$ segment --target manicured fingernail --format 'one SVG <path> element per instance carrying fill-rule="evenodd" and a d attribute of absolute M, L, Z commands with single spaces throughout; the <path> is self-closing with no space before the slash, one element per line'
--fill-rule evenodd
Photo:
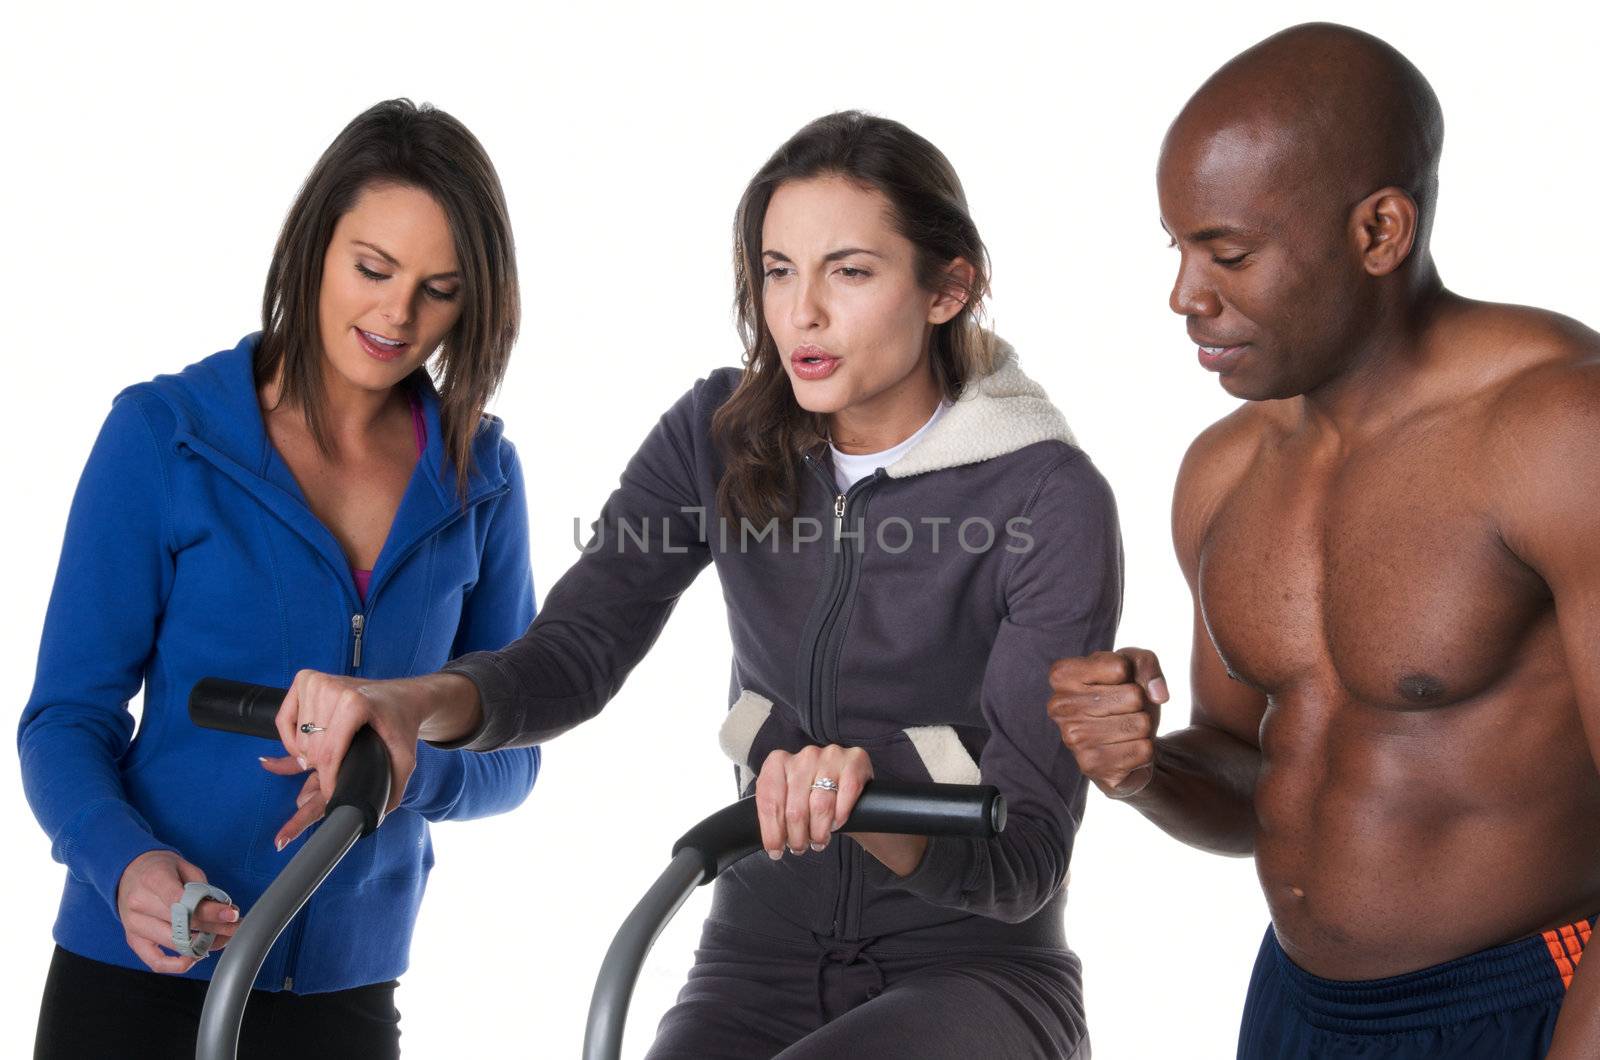
<path fill-rule="evenodd" d="M 263 756 L 258 756 L 258 762 L 265 767 L 267 764 L 267 758 Z"/>
<path fill-rule="evenodd" d="M 304 805 L 315 793 L 314 791 L 305 791 L 297 799 L 297 807 L 303 807 Z"/>
<path fill-rule="evenodd" d="M 221 919 L 225 922 L 237 922 L 239 919 L 239 913 L 237 909 L 230 908 L 223 911 Z"/>
<path fill-rule="evenodd" d="M 275 845 L 276 851 L 281 852 L 288 840 L 280 836 L 275 841 Z"/>
<path fill-rule="evenodd" d="M 1167 687 L 1163 678 L 1156 678 L 1150 682 L 1149 689 L 1151 697 L 1158 702 L 1164 702 L 1168 699 L 1169 695 Z"/>
<path fill-rule="evenodd" d="M 811 842 L 810 847 L 813 852 L 822 852 L 825 848 L 825 844 L 820 844 L 815 842 Z"/>
<path fill-rule="evenodd" d="M 305 756 L 297 756 L 297 761 L 301 769 L 305 770 L 309 768 Z"/>
<path fill-rule="evenodd" d="M 775 861 L 780 860 L 783 852 L 775 850 L 768 850 L 767 853 L 770 858 Z"/>

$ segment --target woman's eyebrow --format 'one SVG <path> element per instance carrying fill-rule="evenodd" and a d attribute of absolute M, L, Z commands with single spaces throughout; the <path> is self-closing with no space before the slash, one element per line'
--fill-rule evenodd
<path fill-rule="evenodd" d="M 374 252 L 384 259 L 389 264 L 397 268 L 401 267 L 401 263 L 384 249 L 372 243 L 362 240 L 353 240 L 354 245 L 361 246 L 366 248 Z"/>
<path fill-rule="evenodd" d="M 354 244 L 371 250 L 384 259 L 387 263 L 396 268 L 402 268 L 401 263 L 385 250 L 375 244 L 362 240 L 352 240 Z M 438 273 L 425 278 L 429 280 L 454 279 L 459 278 L 459 271 L 453 270 L 448 272 Z"/>
<path fill-rule="evenodd" d="M 857 255 L 865 255 L 882 258 L 882 254 L 866 248 L 856 247 L 846 247 L 829 252 L 823 257 L 822 261 L 831 262 Z M 788 256 L 777 250 L 767 249 L 762 252 L 763 256 L 786 262 L 792 261 Z"/>

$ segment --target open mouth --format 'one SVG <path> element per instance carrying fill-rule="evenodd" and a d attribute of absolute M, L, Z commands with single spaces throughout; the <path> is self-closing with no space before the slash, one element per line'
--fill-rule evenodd
<path fill-rule="evenodd" d="M 808 344 L 796 348 L 791 355 L 791 368 L 798 379 L 812 381 L 826 378 L 834 372 L 841 360 L 820 347 Z"/>
<path fill-rule="evenodd" d="M 399 357 L 411 344 L 404 340 L 393 339 L 355 327 L 358 340 L 368 354 L 381 361 L 391 361 Z"/>
<path fill-rule="evenodd" d="M 1232 367 L 1248 347 L 1248 343 L 1232 345 L 1214 345 L 1198 344 L 1198 356 L 1202 367 L 1210 371 L 1222 372 Z"/>

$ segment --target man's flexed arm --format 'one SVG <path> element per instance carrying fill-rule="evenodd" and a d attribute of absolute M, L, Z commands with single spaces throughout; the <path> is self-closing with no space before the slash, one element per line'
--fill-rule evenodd
<path fill-rule="evenodd" d="M 1600 337 L 1592 333 L 1589 362 L 1533 379 L 1507 396 L 1504 414 L 1496 417 L 1497 437 L 1487 440 L 1495 461 L 1488 470 L 1499 486 L 1501 538 L 1512 553 L 1542 578 L 1550 590 L 1573 691 L 1591 755 L 1600 769 L 1600 516 L 1595 500 L 1600 494 Z M 1560 1014 L 1548 1058 L 1552 1060 L 1576 1060 L 1600 1055 L 1600 958 L 1579 963 Z"/>
<path fill-rule="evenodd" d="M 1258 730 L 1267 704 L 1264 695 L 1230 678 L 1206 627 L 1200 606 L 1199 571 L 1202 543 L 1222 502 L 1242 475 L 1256 446 L 1247 412 L 1229 417 L 1200 436 L 1190 449 L 1180 472 L 1174 499 L 1173 530 L 1175 548 L 1194 601 L 1190 726 L 1158 738 L 1160 705 L 1169 698 L 1159 661 L 1153 652 L 1133 647 L 1055 663 L 1051 673 L 1052 698 L 1048 707 L 1081 771 L 1109 796 L 1126 801 L 1174 837 L 1210 852 L 1239 856 L 1253 855 L 1256 823 L 1253 795 L 1260 762 Z"/>

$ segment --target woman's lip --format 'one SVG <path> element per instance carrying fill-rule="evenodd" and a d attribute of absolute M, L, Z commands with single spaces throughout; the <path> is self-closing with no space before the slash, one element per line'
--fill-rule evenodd
<path fill-rule="evenodd" d="M 369 356 L 384 362 L 391 362 L 399 358 L 409 347 L 409 342 L 405 342 L 392 346 L 376 342 L 363 330 L 357 327 L 353 329 L 357 336 L 358 342 Z"/>
<path fill-rule="evenodd" d="M 801 380 L 812 381 L 824 379 L 833 374 L 841 360 L 816 346 L 803 346 L 796 349 L 791 356 L 791 367 L 796 377 Z"/>
<path fill-rule="evenodd" d="M 1220 347 L 1197 346 L 1198 360 L 1204 369 L 1214 372 L 1224 372 L 1236 365 L 1249 343 Z"/>

